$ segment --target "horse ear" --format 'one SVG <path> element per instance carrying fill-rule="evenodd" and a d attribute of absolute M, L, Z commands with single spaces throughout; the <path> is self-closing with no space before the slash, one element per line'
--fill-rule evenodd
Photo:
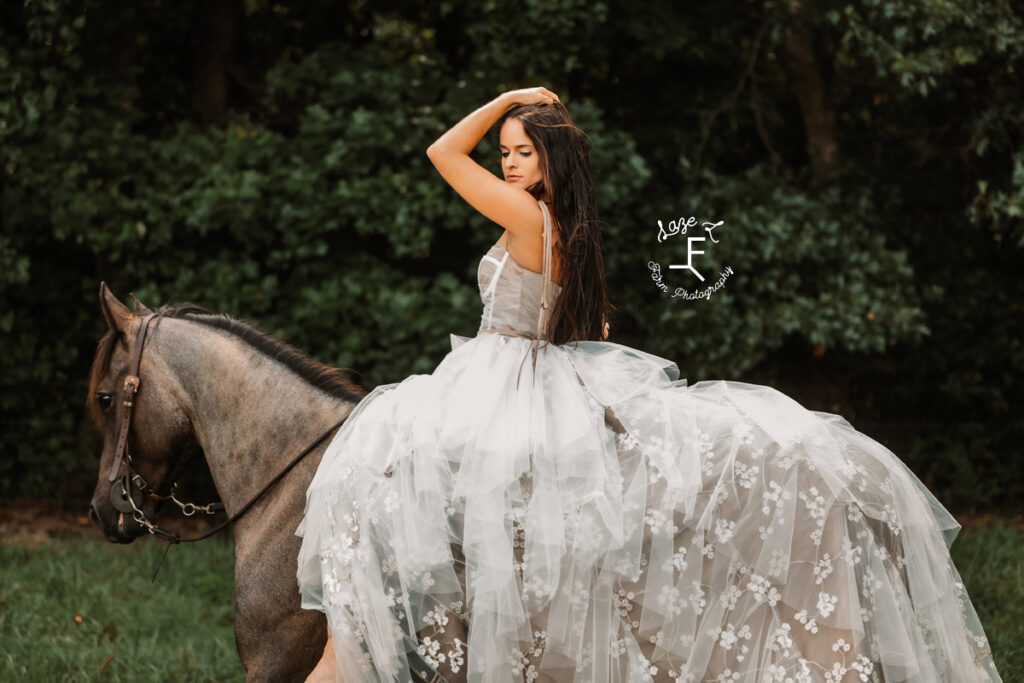
<path fill-rule="evenodd" d="M 135 293 L 130 293 L 130 297 L 132 302 L 134 312 L 138 315 L 146 315 L 154 313 L 140 301 L 134 294 Z"/>
<path fill-rule="evenodd" d="M 135 316 L 129 309 L 114 296 L 107 286 L 105 282 L 101 282 L 100 289 L 100 301 L 103 314 L 110 328 L 122 334 L 126 334 L 130 328 L 131 323 Z"/>

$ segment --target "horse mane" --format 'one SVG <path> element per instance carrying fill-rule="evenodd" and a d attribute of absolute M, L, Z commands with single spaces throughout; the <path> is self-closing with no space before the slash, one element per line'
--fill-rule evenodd
<path fill-rule="evenodd" d="M 285 341 L 258 328 L 250 323 L 232 318 L 226 314 L 213 314 L 201 306 L 189 303 L 175 306 L 169 305 L 156 310 L 158 326 L 160 318 L 171 318 L 191 321 L 233 335 L 253 349 L 285 366 L 314 387 L 332 396 L 357 404 L 366 395 L 367 391 L 346 377 L 345 371 L 356 372 L 347 368 L 336 368 L 320 363 Z M 100 382 L 109 370 L 111 359 L 117 342 L 124 339 L 111 328 L 101 339 L 91 368 L 87 403 L 91 416 L 98 425 L 102 423 L 102 415 L 97 402 L 96 393 Z"/>

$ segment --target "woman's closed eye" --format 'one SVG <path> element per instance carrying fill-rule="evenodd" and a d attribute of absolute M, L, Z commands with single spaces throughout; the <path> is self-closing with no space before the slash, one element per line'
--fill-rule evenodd
<path fill-rule="evenodd" d="M 529 157 L 533 153 L 529 152 L 521 152 L 520 155 L 525 157 Z M 504 152 L 499 155 L 503 158 L 507 157 L 509 153 L 508 152 Z"/>

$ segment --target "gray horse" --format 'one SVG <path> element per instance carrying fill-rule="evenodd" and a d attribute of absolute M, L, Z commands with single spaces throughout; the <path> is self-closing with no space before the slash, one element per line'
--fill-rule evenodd
<path fill-rule="evenodd" d="M 173 309 L 162 309 L 147 333 L 138 376 L 141 380 L 131 425 L 131 464 L 155 492 L 166 494 L 179 467 L 190 458 L 204 455 L 228 516 L 235 513 L 298 454 L 333 424 L 346 417 L 366 393 L 336 369 L 319 364 L 277 338 L 223 315 L 210 315 L 191 305 Z M 326 620 L 320 612 L 301 609 L 296 580 L 296 560 L 300 539 L 293 534 L 303 513 L 306 491 L 329 439 L 320 444 L 234 525 L 235 557 L 235 631 L 237 648 L 249 681 L 302 681 L 318 660 L 326 640 Z M 148 529 L 131 515 L 117 511 L 111 498 L 110 472 L 117 448 L 119 418 L 125 410 L 120 394 L 143 316 L 152 313 L 138 302 L 134 312 L 122 303 L 103 284 L 100 290 L 101 308 L 110 328 L 99 344 L 90 379 L 89 405 L 104 438 L 99 476 L 89 516 L 111 542 L 129 543 Z M 156 501 L 137 498 L 145 517 L 152 520 Z"/>

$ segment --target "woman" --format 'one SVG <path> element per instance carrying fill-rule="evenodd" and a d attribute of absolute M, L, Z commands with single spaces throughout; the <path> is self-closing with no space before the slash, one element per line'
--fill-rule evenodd
<path fill-rule="evenodd" d="M 354 681 L 465 680 L 508 681 L 999 681 L 982 629 L 946 549 L 959 526 L 894 455 L 835 415 L 809 412 L 772 388 L 733 382 L 703 382 L 689 388 L 674 363 L 606 340 L 608 305 L 587 146 L 557 96 L 543 87 L 507 92 L 466 117 L 431 146 L 427 154 L 446 181 L 473 207 L 505 229 L 478 265 L 484 316 L 475 338 L 453 337 L 453 349 L 432 373 L 379 387 L 362 401 L 329 447 L 308 492 L 298 575 L 304 606 L 326 611 L 331 637 L 313 679 Z M 469 153 L 497 121 L 504 182 L 473 162 Z"/>

